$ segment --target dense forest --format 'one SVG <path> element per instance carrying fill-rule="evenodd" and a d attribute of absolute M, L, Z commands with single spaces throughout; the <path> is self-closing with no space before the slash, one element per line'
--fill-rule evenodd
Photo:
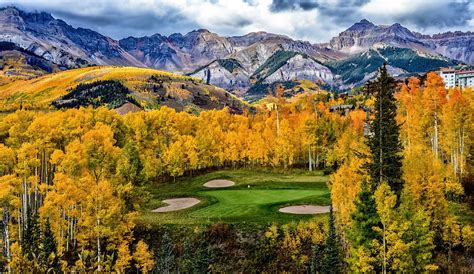
<path fill-rule="evenodd" d="M 0 200 L 2 213 L 0 271 L 25 272 L 115 271 L 120 272 L 134 271 L 163 273 L 174 272 L 276 272 L 287 271 L 304 273 L 375 272 L 472 271 L 474 236 L 472 225 L 472 208 L 462 209 L 472 202 L 474 162 L 474 92 L 469 89 L 445 89 L 442 78 L 431 72 L 424 83 L 413 77 L 400 87 L 382 68 L 378 80 L 366 85 L 367 93 L 349 98 L 335 98 L 325 93 L 304 93 L 289 99 L 277 93 L 256 105 L 256 113 L 230 114 L 229 109 L 204 111 L 194 115 L 164 107 L 154 111 L 132 113 L 122 116 L 105 108 L 84 108 L 43 112 L 20 110 L 0 118 Z M 265 168 L 284 172 L 295 167 L 332 172 L 329 184 L 333 209 L 326 222 L 314 221 L 253 227 L 224 223 L 183 228 L 143 226 L 135 220 L 147 203 L 146 185 L 172 182 L 177 178 L 213 169 L 238 168 Z M 331 107 L 348 103 L 356 105 L 349 111 L 331 111 Z"/>

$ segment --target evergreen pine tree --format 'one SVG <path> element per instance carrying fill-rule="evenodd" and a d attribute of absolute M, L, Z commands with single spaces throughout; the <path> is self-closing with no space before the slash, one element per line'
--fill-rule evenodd
<path fill-rule="evenodd" d="M 336 231 L 335 225 L 335 221 L 332 206 L 331 204 L 330 211 L 328 229 L 328 234 L 326 240 L 326 245 L 324 255 L 324 259 L 322 267 L 322 273 L 341 273 L 341 260 L 339 248 L 339 238 Z"/>
<path fill-rule="evenodd" d="M 395 81 L 388 73 L 384 64 L 380 69 L 378 77 L 375 81 L 367 83 L 366 88 L 367 93 L 375 97 L 374 118 L 370 124 L 370 133 L 367 139 L 367 144 L 370 150 L 370 161 L 365 166 L 367 173 L 370 177 L 370 182 L 362 182 L 361 190 L 356 201 L 356 208 L 352 216 L 353 224 L 349 235 L 354 251 L 363 246 L 370 250 L 371 243 L 375 240 L 382 242 L 381 236 L 373 229 L 376 227 L 382 228 L 381 221 L 377 211 L 374 195 L 375 190 L 383 182 L 387 182 L 390 187 L 396 194 L 398 201 L 403 187 L 401 178 L 402 174 L 402 159 L 401 154 L 402 148 L 399 137 L 399 126 L 395 121 L 397 108 L 394 96 L 396 86 Z M 380 264 L 376 262 L 374 266 L 375 270 L 380 270 Z"/>
<path fill-rule="evenodd" d="M 192 262 L 192 273 L 207 273 L 211 264 L 213 260 L 214 254 L 212 245 L 207 241 L 205 235 L 204 231 L 201 231 L 199 237 L 198 242 Z"/>
<path fill-rule="evenodd" d="M 368 137 L 367 143 L 371 153 L 371 161 L 366 165 L 366 169 L 371 179 L 371 192 L 375 191 L 376 187 L 383 181 L 386 181 L 399 199 L 403 187 L 401 178 L 402 174 L 402 157 L 400 154 L 402 150 L 399 133 L 400 128 L 395 119 L 397 110 L 395 95 L 396 85 L 394 78 L 389 75 L 384 64 L 380 69 L 378 78 L 374 81 L 366 85 L 367 92 L 375 97 L 375 101 L 374 118 L 370 125 L 371 134 Z"/>
<path fill-rule="evenodd" d="M 173 251 L 173 245 L 171 237 L 170 237 L 168 232 L 165 232 L 162 239 L 160 249 L 158 253 L 156 264 L 158 273 L 171 273 L 174 267 L 174 263 L 175 259 Z"/>
<path fill-rule="evenodd" d="M 310 267 L 310 273 L 314 274 L 315 273 L 320 273 L 322 269 L 322 267 L 324 256 L 324 250 L 319 244 L 315 244 L 312 248 L 312 253 Z"/>
<path fill-rule="evenodd" d="M 179 266 L 179 270 L 178 272 L 186 273 L 190 273 L 191 271 L 194 253 L 193 250 L 193 246 L 191 241 L 187 236 L 184 241 L 183 248 L 183 255 L 178 265 Z"/>
<path fill-rule="evenodd" d="M 381 221 L 377 211 L 375 200 L 373 194 L 369 189 L 366 183 L 362 183 L 362 188 L 358 195 L 356 202 L 356 209 L 352 215 L 353 225 L 351 231 L 349 235 L 352 243 L 355 248 L 362 245 L 369 247 L 369 244 L 375 239 L 380 239 L 380 235 L 374 231 L 373 227 L 381 227 Z"/>
<path fill-rule="evenodd" d="M 27 218 L 25 224 L 25 228 L 22 235 L 21 246 L 22 255 L 29 259 L 29 260 L 33 260 L 38 258 L 40 252 L 39 247 L 41 235 L 38 219 L 38 214 L 32 211 L 31 206 L 27 206 Z"/>
<path fill-rule="evenodd" d="M 382 224 L 377 211 L 375 199 L 373 193 L 369 188 L 367 182 L 363 182 L 355 203 L 356 207 L 355 211 L 351 215 L 353 222 L 351 229 L 348 234 L 348 237 L 351 243 L 353 251 L 359 250 L 360 246 L 368 250 L 372 249 L 371 243 L 375 240 L 382 243 L 382 236 L 373 228 L 380 228 L 381 230 Z M 380 263 L 375 259 L 372 265 L 377 272 L 382 270 Z M 352 261 L 355 262 L 361 259 L 360 254 L 354 253 L 355 256 Z M 373 256 L 369 254 L 368 256 Z"/>
<path fill-rule="evenodd" d="M 46 221 L 42 234 L 42 247 L 41 251 L 40 262 L 41 266 L 46 272 L 50 270 L 59 270 L 59 261 L 57 255 L 57 243 L 51 228 L 49 217 Z M 53 254 L 53 257 L 50 256 Z"/>

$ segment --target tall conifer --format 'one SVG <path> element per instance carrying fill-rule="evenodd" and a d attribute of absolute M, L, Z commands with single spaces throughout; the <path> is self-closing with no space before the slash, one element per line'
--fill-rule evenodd
<path fill-rule="evenodd" d="M 389 75 L 385 66 L 380 68 L 378 79 L 366 85 L 366 89 L 369 94 L 375 97 L 374 118 L 370 124 L 370 134 L 367 139 L 367 143 L 371 153 L 371 161 L 367 164 L 366 168 L 371 180 L 371 191 L 375 191 L 376 188 L 381 182 L 386 181 L 399 198 L 403 187 L 401 178 L 402 174 L 402 157 L 400 154 L 402 151 L 402 146 L 400 140 L 400 128 L 396 121 L 397 106 L 394 95 L 396 88 L 396 84 L 394 78 Z"/>

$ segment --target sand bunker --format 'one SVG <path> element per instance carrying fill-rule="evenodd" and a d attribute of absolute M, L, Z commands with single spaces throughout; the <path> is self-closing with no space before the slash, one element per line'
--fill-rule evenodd
<path fill-rule="evenodd" d="M 290 206 L 282 208 L 278 210 L 283 213 L 298 214 L 317 214 L 328 213 L 329 211 L 329 206 L 306 205 L 305 205 L 298 205 L 294 206 Z"/>
<path fill-rule="evenodd" d="M 176 199 L 171 199 L 163 200 L 164 203 L 169 204 L 166 206 L 164 206 L 151 211 L 154 212 L 159 212 L 157 213 L 166 212 L 176 211 L 179 210 L 189 208 L 201 202 L 199 200 L 195 198 L 174 198 Z"/>
<path fill-rule="evenodd" d="M 216 180 L 212 180 L 205 183 L 204 186 L 210 188 L 220 188 L 229 187 L 235 185 L 235 183 L 229 180 L 226 180 L 218 179 Z"/>

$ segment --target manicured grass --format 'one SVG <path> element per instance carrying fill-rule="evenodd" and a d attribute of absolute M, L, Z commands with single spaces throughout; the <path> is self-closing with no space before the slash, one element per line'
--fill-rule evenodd
<path fill-rule="evenodd" d="M 291 170 L 283 173 L 264 170 L 223 170 L 192 177 L 181 178 L 175 182 L 170 182 L 149 187 L 148 191 L 153 195 L 147 209 L 143 211 L 139 218 L 139 222 L 147 224 L 195 224 L 221 222 L 236 223 L 258 223 L 262 224 L 275 223 L 283 223 L 314 218 L 325 218 L 326 214 L 318 215 L 300 215 L 286 214 L 278 212 L 278 208 L 289 205 L 308 203 L 322 205 L 327 205 L 329 201 L 329 191 L 326 185 L 329 176 L 323 176 L 322 171 L 309 172 L 302 170 Z M 200 204 L 188 209 L 167 213 L 154 213 L 149 211 L 162 205 L 161 201 L 168 198 L 176 198 L 178 197 L 195 197 L 201 200 Z M 226 179 L 234 181 L 236 185 L 231 187 L 219 189 L 209 189 L 202 186 L 205 182 L 214 179 Z"/>

